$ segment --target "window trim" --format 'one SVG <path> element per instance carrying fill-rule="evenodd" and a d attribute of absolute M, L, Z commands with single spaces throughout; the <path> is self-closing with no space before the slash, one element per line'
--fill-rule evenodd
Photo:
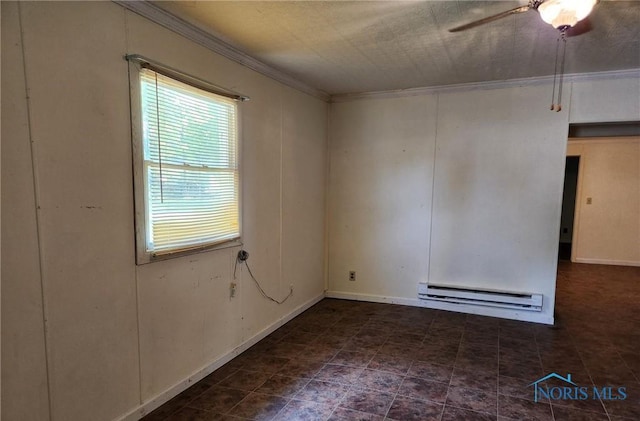
<path fill-rule="evenodd" d="M 142 114 L 142 108 L 140 72 L 143 68 L 147 68 L 165 76 L 208 92 L 215 93 L 196 84 L 192 84 L 181 78 L 176 78 L 173 72 L 164 73 L 162 69 L 146 66 L 144 61 L 137 59 L 128 59 L 133 56 L 126 56 L 128 63 L 130 94 L 131 131 L 133 187 L 136 264 L 141 265 L 164 260 L 216 250 L 242 246 L 243 228 L 242 135 L 242 114 L 241 107 L 236 106 L 236 151 L 238 182 L 237 188 L 238 204 L 238 236 L 225 239 L 215 242 L 162 252 L 157 254 L 146 250 L 147 221 L 148 217 L 145 196 L 145 174 Z M 240 102 L 248 99 L 248 97 L 241 96 L 236 99 Z"/>

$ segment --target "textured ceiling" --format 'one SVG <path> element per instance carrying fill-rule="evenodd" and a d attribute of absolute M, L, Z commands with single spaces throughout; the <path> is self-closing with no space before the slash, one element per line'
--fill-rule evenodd
<path fill-rule="evenodd" d="M 241 51 L 314 87 L 330 94 L 368 92 L 553 75 L 557 31 L 542 21 L 536 10 L 513 16 L 459 33 L 448 33 L 449 28 L 528 3 L 524 1 L 377 1 L 307 1 L 293 2 L 271 1 L 191 1 L 169 2 L 161 1 L 154 4 L 225 41 Z M 579 73 L 640 68 L 640 1 L 601 1 L 579 29 L 586 32 L 568 38 L 566 73 Z"/>

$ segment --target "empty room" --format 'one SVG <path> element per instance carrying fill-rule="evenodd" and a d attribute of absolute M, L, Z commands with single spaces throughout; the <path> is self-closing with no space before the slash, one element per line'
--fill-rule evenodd
<path fill-rule="evenodd" d="M 1 2 L 1 252 L 1 418 L 8 421 L 363 420 L 578 420 L 631 421 L 640 419 L 640 1 L 574 0 L 459 1 L 153 1 Z"/>

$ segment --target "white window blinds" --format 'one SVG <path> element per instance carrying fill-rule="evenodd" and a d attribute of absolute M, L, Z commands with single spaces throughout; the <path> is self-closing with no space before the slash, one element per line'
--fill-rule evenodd
<path fill-rule="evenodd" d="M 146 252 L 156 255 L 220 243 L 240 237 L 239 208 L 239 178 L 237 158 L 237 106 L 236 101 L 201 90 L 145 68 L 140 70 L 140 83 L 143 162 Z"/>

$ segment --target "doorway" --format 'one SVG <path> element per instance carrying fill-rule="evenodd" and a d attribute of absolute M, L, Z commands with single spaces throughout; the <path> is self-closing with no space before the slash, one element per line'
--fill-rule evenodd
<path fill-rule="evenodd" d="M 558 260 L 570 261 L 571 259 L 575 209 L 580 156 L 567 156 L 566 160 L 564 184 L 562 207 L 560 230 Z"/>

